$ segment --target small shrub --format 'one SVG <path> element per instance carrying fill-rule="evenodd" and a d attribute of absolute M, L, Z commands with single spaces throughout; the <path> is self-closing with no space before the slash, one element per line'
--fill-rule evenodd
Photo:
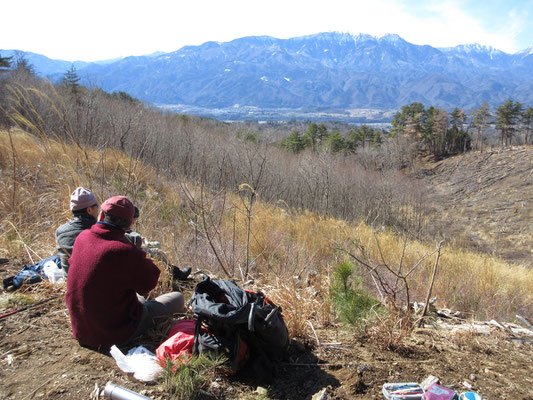
<path fill-rule="evenodd" d="M 379 349 L 393 351 L 402 354 L 409 354 L 410 348 L 402 342 L 412 332 L 411 315 L 408 313 L 404 313 L 390 306 L 387 313 L 383 315 L 377 315 L 373 325 L 368 331 L 368 335 L 371 342 L 375 344 Z"/>
<path fill-rule="evenodd" d="M 158 219 L 166 223 L 175 221 L 178 218 L 184 214 L 180 206 L 176 204 L 171 204 L 162 202 L 159 206 L 157 215 Z"/>
<path fill-rule="evenodd" d="M 124 193 L 126 188 L 125 182 L 123 180 L 124 177 L 115 175 L 114 177 L 113 175 L 112 185 L 115 190 L 116 188 L 116 192 L 120 193 Z"/>
<path fill-rule="evenodd" d="M 224 359 L 219 357 L 215 358 L 202 355 L 185 359 L 181 358 L 175 361 L 169 359 L 165 360 L 163 377 L 164 375 L 165 385 L 172 400 L 192 400 L 197 399 L 201 389 L 205 387 L 211 380 L 215 374 L 222 366 Z"/>
<path fill-rule="evenodd" d="M 298 285 L 296 281 L 292 278 L 288 278 L 285 283 L 279 282 L 267 292 L 268 296 L 276 305 L 281 307 L 283 315 L 290 337 L 304 337 L 311 333 L 310 328 L 310 322 L 315 321 L 324 322 L 322 314 L 323 310 L 328 308 L 327 301 L 320 288 L 314 285 Z"/>
<path fill-rule="evenodd" d="M 338 318 L 343 322 L 358 328 L 364 328 L 373 307 L 379 303 L 370 293 L 362 289 L 361 279 L 356 276 L 355 271 L 355 266 L 351 263 L 346 261 L 336 265 L 333 275 L 332 283 L 330 289 L 331 304 Z"/>

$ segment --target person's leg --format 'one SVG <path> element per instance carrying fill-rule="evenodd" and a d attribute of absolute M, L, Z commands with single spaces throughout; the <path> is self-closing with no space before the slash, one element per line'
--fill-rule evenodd
<path fill-rule="evenodd" d="M 144 306 L 148 308 L 153 319 L 154 318 L 170 316 L 177 313 L 182 313 L 185 311 L 184 300 L 184 296 L 179 292 L 171 292 L 159 296 L 152 300 L 147 301 Z"/>
<path fill-rule="evenodd" d="M 185 310 L 183 295 L 179 292 L 171 292 L 159 296 L 154 299 L 146 301 L 142 296 L 138 295 L 137 296 L 139 300 L 143 305 L 143 313 L 139 324 L 135 332 L 132 336 L 132 339 L 141 335 L 149 329 L 153 327 L 156 323 L 177 313 L 183 313 Z"/>

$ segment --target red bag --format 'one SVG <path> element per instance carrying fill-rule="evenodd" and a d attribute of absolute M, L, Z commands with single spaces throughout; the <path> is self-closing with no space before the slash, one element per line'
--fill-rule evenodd
<path fill-rule="evenodd" d="M 428 388 L 422 397 L 423 400 L 457 400 L 458 398 L 456 392 L 452 390 L 439 385 L 433 382 Z"/>
<path fill-rule="evenodd" d="M 172 327 L 169 338 L 156 349 L 156 354 L 162 366 L 164 366 L 165 359 L 168 357 L 175 361 L 181 357 L 186 356 L 191 356 L 194 342 L 195 326 L 196 324 L 194 320 L 190 319 L 184 319 L 179 321 Z"/>

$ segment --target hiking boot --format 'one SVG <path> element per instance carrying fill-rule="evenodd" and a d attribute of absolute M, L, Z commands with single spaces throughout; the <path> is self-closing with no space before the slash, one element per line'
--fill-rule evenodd
<path fill-rule="evenodd" d="M 186 267 L 185 269 L 181 270 L 176 266 L 173 266 L 173 275 L 174 279 L 179 280 L 186 281 L 191 272 L 191 267 Z"/>
<path fill-rule="evenodd" d="M 17 290 L 17 287 L 13 286 L 15 285 L 11 285 L 9 286 L 8 286 L 5 288 L 6 292 L 13 292 Z"/>
<path fill-rule="evenodd" d="M 3 279 L 3 286 L 4 290 L 8 290 L 8 289 L 8 288 L 13 287 L 13 283 L 15 276 L 15 275 L 11 276 L 10 276 Z M 9 291 L 13 291 L 11 290 L 9 290 Z"/>

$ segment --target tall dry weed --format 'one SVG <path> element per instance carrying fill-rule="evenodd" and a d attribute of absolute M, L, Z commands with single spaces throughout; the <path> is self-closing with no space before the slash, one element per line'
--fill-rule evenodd
<path fill-rule="evenodd" d="M 146 204 L 144 211 L 160 207 L 157 203 L 164 191 L 170 189 L 162 185 L 156 189 L 153 185 L 153 170 L 143 166 L 137 166 L 135 175 L 130 178 L 130 187 L 137 190 L 132 193 L 121 191 L 117 184 L 127 176 L 128 158 L 120 153 L 109 151 L 102 153 L 95 150 L 86 149 L 82 158 L 78 148 L 48 139 L 44 145 L 43 140 L 14 129 L 10 135 L 3 131 L 0 137 L 0 153 L 2 157 L 2 172 L 0 180 L 3 189 L 0 193 L 0 206 L 3 210 L 0 225 L 0 240 L 3 245 L 1 250 L 12 258 L 17 258 L 29 263 L 40 257 L 44 258 L 55 251 L 54 235 L 55 229 L 72 217 L 69 207 L 69 195 L 78 185 L 91 188 L 100 202 L 111 195 L 120 194 L 128 194 L 141 209 Z M 147 234 L 153 233 L 155 238 L 161 234 L 161 230 L 156 220 L 153 224 L 147 222 L 153 219 L 146 218 Z M 180 204 L 179 196 L 169 190 L 164 196 L 167 204 Z M 95 176 L 101 180 L 101 184 L 91 186 L 90 182 Z M 7 174 L 12 168 L 16 168 L 14 174 Z"/>
<path fill-rule="evenodd" d="M 291 337 L 315 337 L 311 335 L 313 325 L 322 326 L 330 321 L 330 308 L 327 288 L 329 285 L 329 279 L 325 276 L 312 276 L 304 280 L 295 278 L 287 280 L 275 280 L 271 288 L 269 288 L 267 295 L 276 305 L 282 307 L 284 319 Z"/>
<path fill-rule="evenodd" d="M 408 351 L 408 348 L 405 344 L 405 340 L 409 335 L 413 328 L 410 314 L 406 314 L 390 307 L 388 311 L 382 314 L 376 314 L 372 324 L 368 329 L 367 333 L 370 340 L 372 342 L 378 347 L 385 350 L 400 352 Z"/>

